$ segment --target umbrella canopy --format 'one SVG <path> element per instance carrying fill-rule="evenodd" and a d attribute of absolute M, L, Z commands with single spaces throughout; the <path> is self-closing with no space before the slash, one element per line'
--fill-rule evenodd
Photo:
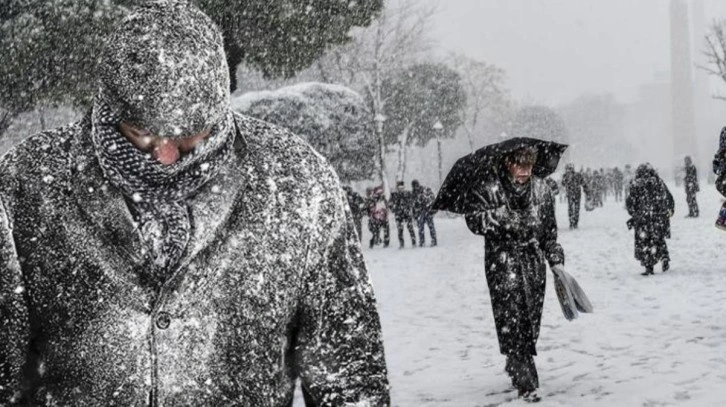
<path fill-rule="evenodd" d="M 442 210 L 463 214 L 484 210 L 483 203 L 472 189 L 476 185 L 495 179 L 503 163 L 503 159 L 510 153 L 523 147 L 534 147 L 537 151 L 537 160 L 533 168 L 533 175 L 541 178 L 545 178 L 553 173 L 557 168 L 559 161 L 568 145 L 526 137 L 516 137 L 483 147 L 472 153 L 458 159 L 446 177 L 432 206 L 433 209 Z"/>

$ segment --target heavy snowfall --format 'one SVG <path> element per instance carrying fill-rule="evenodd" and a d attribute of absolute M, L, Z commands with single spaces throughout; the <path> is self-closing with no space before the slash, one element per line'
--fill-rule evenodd
<path fill-rule="evenodd" d="M 90 405 L 293 407 L 477 407 L 500 406 L 725 406 L 726 398 L 726 3 L 721 0 L 505 0 L 244 0 L 0 0 L 0 303 L 0 405 Z"/>
<path fill-rule="evenodd" d="M 558 202 L 557 213 L 560 240 L 568 257 L 565 266 L 587 292 L 596 310 L 569 322 L 562 315 L 549 274 L 543 320 L 536 361 L 540 376 L 542 406 L 723 406 L 724 396 L 723 384 L 726 380 L 726 331 L 721 310 L 726 299 L 726 254 L 719 243 L 726 233 L 713 227 L 722 199 L 714 189 L 706 189 L 701 195 L 701 218 L 685 218 L 687 210 L 683 187 L 669 186 L 677 203 L 672 222 L 672 238 L 668 242 L 672 260 L 671 269 L 663 274 L 657 266 L 655 276 L 641 276 L 642 268 L 633 258 L 633 232 L 626 228 L 628 216 L 621 202 L 607 201 L 602 208 L 582 213 L 579 230 L 568 230 L 566 203 Z M 382 319 L 393 405 L 470 407 L 527 405 L 517 397 L 504 372 L 504 361 L 499 352 L 483 265 L 483 239 L 468 232 L 463 218 L 453 219 L 443 215 L 437 218 L 439 245 L 433 248 L 377 249 L 363 251 L 370 269 Z"/>

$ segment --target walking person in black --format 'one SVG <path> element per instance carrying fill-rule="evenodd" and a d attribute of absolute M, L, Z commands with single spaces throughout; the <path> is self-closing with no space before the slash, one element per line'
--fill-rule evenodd
<path fill-rule="evenodd" d="M 532 170 L 537 158 L 537 150 L 524 146 L 508 154 L 504 159 L 497 178 L 482 185 L 478 191 L 486 210 L 465 215 L 467 225 L 472 232 L 485 237 L 485 271 L 501 353 L 506 356 L 506 370 L 519 394 L 526 402 L 540 401 L 537 391 L 539 380 L 534 360 L 544 302 L 547 263 L 553 268 L 562 268 L 564 261 L 564 251 L 557 241 L 557 228 L 552 190 L 543 179 L 532 176 Z"/>
<path fill-rule="evenodd" d="M 398 181 L 396 187 L 396 191 L 391 194 L 391 209 L 394 214 L 398 235 L 399 244 L 401 249 L 405 247 L 404 238 L 404 223 L 410 233 L 412 247 L 416 247 L 416 239 L 413 224 L 413 196 L 411 191 L 406 191 L 404 181 Z"/>
<path fill-rule="evenodd" d="M 623 201 L 624 177 L 624 173 L 617 167 L 615 167 L 612 172 L 613 180 L 613 188 L 615 200 L 617 202 Z"/>
<path fill-rule="evenodd" d="M 580 205 L 584 181 L 582 175 L 576 172 L 573 164 L 567 164 L 565 172 L 563 176 L 562 182 L 567 198 L 568 205 L 569 227 L 571 229 L 577 229 L 579 221 Z"/>
<path fill-rule="evenodd" d="M 642 275 L 652 275 L 655 264 L 662 260 L 662 267 L 663 273 L 669 269 L 669 254 L 665 238 L 670 238 L 670 219 L 674 211 L 674 200 L 665 183 L 650 164 L 646 163 L 639 166 L 636 171 L 635 177 L 630 186 L 630 192 L 626 200 L 626 207 L 631 218 L 627 223 L 629 229 L 634 228 L 635 246 L 635 258 L 640 261 L 645 270 Z"/>
<path fill-rule="evenodd" d="M 414 180 L 411 182 L 413 193 L 413 215 L 417 221 L 417 223 L 419 234 L 419 246 L 421 247 L 425 245 L 425 227 L 428 226 L 431 239 L 431 246 L 437 246 L 437 236 L 433 217 L 434 217 L 435 212 L 431 210 L 431 205 L 435 198 L 435 196 L 430 188 L 421 186 L 418 180 Z"/>
<path fill-rule="evenodd" d="M 684 160 L 685 164 L 685 174 L 684 181 L 689 211 L 687 217 L 699 217 L 699 210 L 696 198 L 696 193 L 700 191 L 697 173 L 697 168 L 693 164 L 690 156 L 686 156 Z"/>
<path fill-rule="evenodd" d="M 361 195 L 356 192 L 349 186 L 343 186 L 353 219 L 358 236 L 360 242 L 362 238 L 362 218 L 364 213 L 365 207 L 365 199 Z"/>

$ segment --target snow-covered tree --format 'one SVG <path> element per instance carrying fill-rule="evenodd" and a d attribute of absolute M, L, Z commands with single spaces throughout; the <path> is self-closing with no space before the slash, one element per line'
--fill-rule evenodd
<path fill-rule="evenodd" d="M 58 0 L 48 1 L 28 0 L 24 1 L 6 0 L 0 8 L 0 52 L 3 62 L 0 66 L 0 136 L 14 117 L 37 106 L 60 103 L 87 104 L 95 89 L 95 62 L 104 38 L 110 31 L 113 21 L 122 17 L 123 9 L 109 1 L 89 0 Z"/>
<path fill-rule="evenodd" d="M 383 96 L 387 102 L 388 119 L 384 134 L 387 145 L 396 144 L 399 160 L 396 179 L 400 181 L 404 180 L 406 163 L 406 147 L 411 144 L 426 145 L 431 139 L 436 139 L 439 147 L 439 167 L 441 167 L 441 156 L 440 145 L 441 139 L 453 137 L 456 130 L 462 123 L 462 112 L 466 103 L 466 95 L 460 83 L 459 74 L 443 64 L 416 64 L 383 83 Z M 440 123 L 440 129 L 433 128 L 436 124 Z"/>
<path fill-rule="evenodd" d="M 435 12 L 435 6 L 427 2 L 419 0 L 401 0 L 394 3 L 389 2 L 368 27 L 353 30 L 351 34 L 353 39 L 349 44 L 332 49 L 314 65 L 318 72 L 318 77 L 325 82 L 341 83 L 360 91 L 368 102 L 373 127 L 376 135 L 378 176 L 382 183 L 387 195 L 390 190 L 387 179 L 387 171 L 385 159 L 387 144 L 383 131 L 388 125 L 388 109 L 385 97 L 384 82 L 388 80 L 407 67 L 422 61 L 433 43 L 430 36 L 432 16 Z"/>
<path fill-rule="evenodd" d="M 318 83 L 303 83 L 273 91 L 250 92 L 232 99 L 234 109 L 247 115 L 285 127 L 304 138 L 331 163 L 343 181 L 353 181 L 367 179 L 373 175 L 375 168 L 375 144 L 374 135 L 370 126 L 371 121 L 363 99 L 358 93 L 344 86 Z"/>
<path fill-rule="evenodd" d="M 0 55 L 4 56 L 0 76 L 0 132 L 6 117 L 12 117 L 39 104 L 46 104 L 58 101 L 86 105 L 93 94 L 96 81 L 94 71 L 96 59 L 107 35 L 131 7 L 147 0 L 4 0 L 0 10 Z M 343 44 L 350 40 L 349 32 L 352 27 L 368 25 L 382 7 L 384 0 L 319 0 L 303 4 L 295 0 L 188 0 L 196 4 L 218 24 L 223 32 L 228 63 L 230 67 L 232 91 L 236 88 L 236 67 L 243 61 L 259 69 L 268 76 L 289 76 L 311 64 L 331 45 Z"/>

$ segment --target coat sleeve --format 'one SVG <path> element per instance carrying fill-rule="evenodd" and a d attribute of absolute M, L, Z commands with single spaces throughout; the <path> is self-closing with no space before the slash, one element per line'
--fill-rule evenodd
<path fill-rule="evenodd" d="M 324 215 L 321 228 L 325 243 L 321 251 L 312 256 L 317 258 L 309 265 L 305 285 L 305 293 L 302 299 L 296 345 L 296 361 L 308 405 L 321 406 L 388 406 L 390 401 L 380 322 L 372 287 L 366 268 L 350 212 L 343 203 L 342 194 L 334 198 L 322 211 L 333 215 Z"/>
<path fill-rule="evenodd" d="M 11 222 L 0 198 L 0 405 L 11 405 L 18 401 L 21 392 L 22 382 L 22 374 L 27 354 L 27 349 L 29 334 L 29 324 L 28 311 L 24 294 L 25 289 L 12 235 Z"/>
<path fill-rule="evenodd" d="M 544 206 L 544 216 L 541 234 L 539 239 L 540 243 L 540 247 L 544 254 L 550 266 L 561 264 L 565 261 L 563 248 L 557 241 L 558 236 L 553 194 L 547 190 Z"/>

